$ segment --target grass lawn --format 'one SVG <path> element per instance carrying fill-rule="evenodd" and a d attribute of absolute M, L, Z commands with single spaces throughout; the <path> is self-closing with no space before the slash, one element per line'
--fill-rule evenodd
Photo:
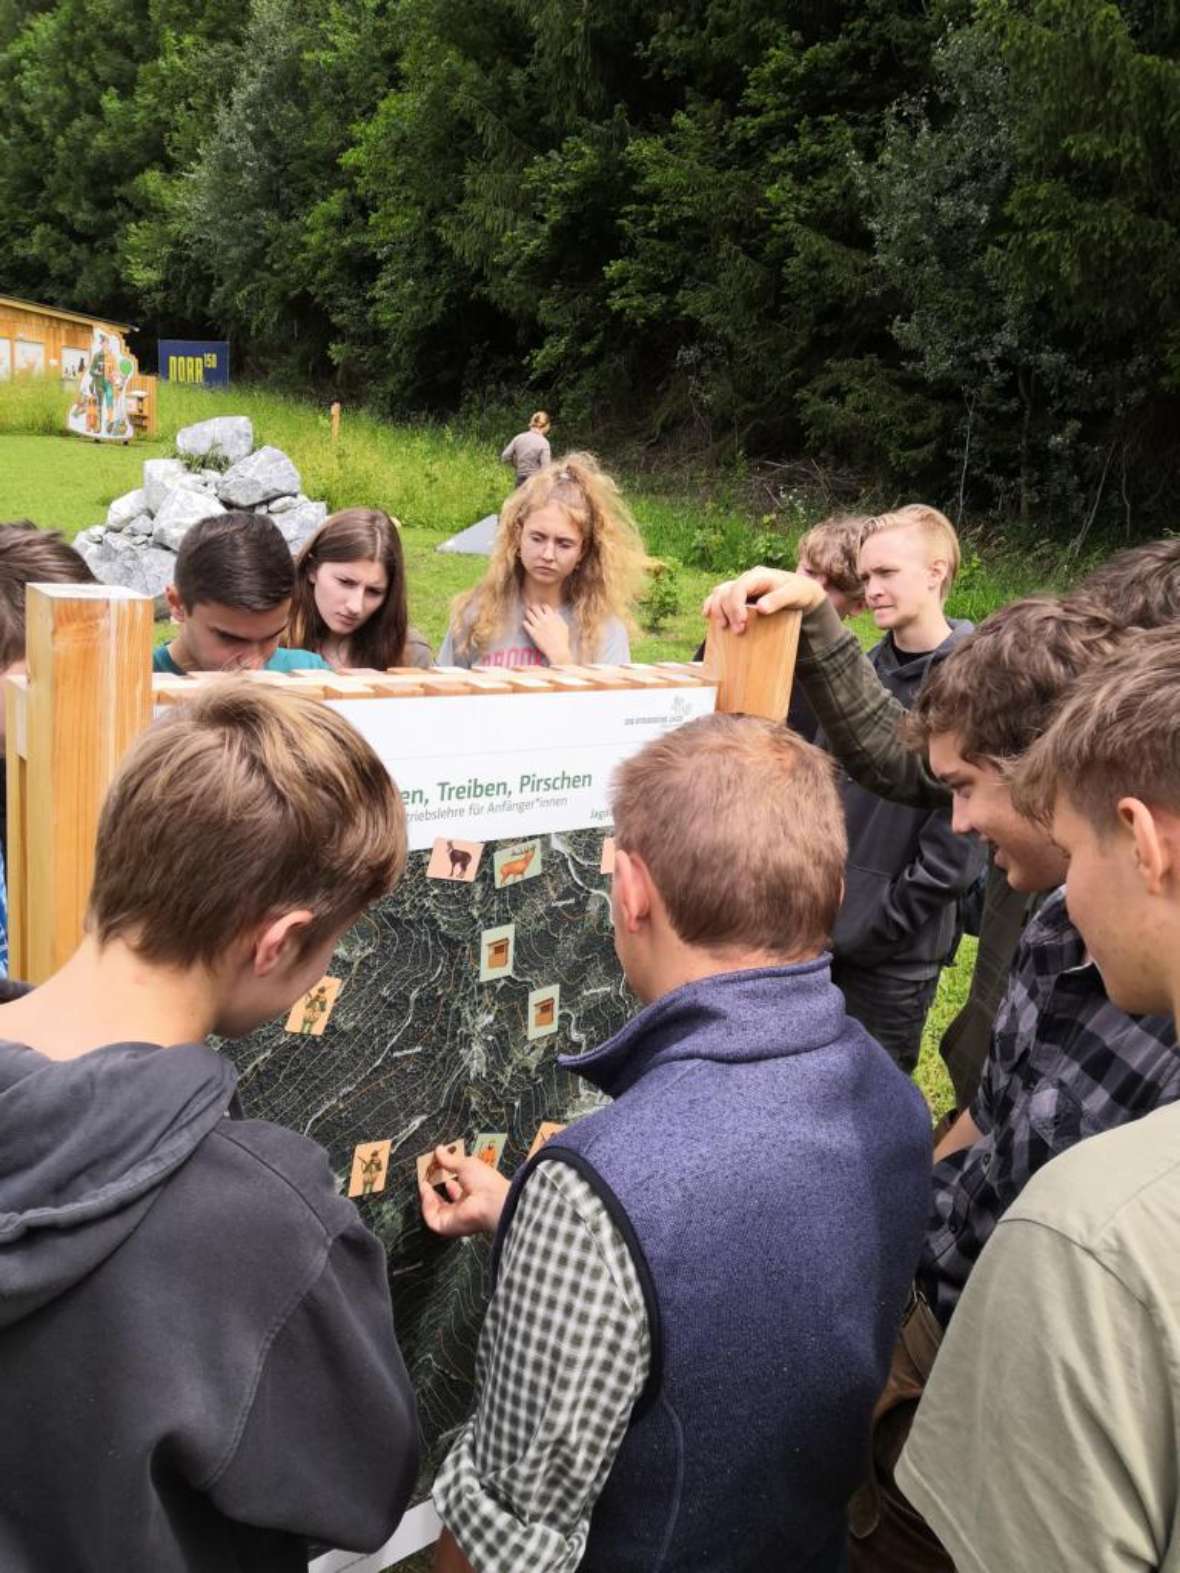
<path fill-rule="evenodd" d="M 159 385 L 159 438 L 125 447 L 97 444 L 62 434 L 67 399 L 55 383 L 0 382 L 0 520 L 26 517 L 69 534 L 103 520 L 110 501 L 140 484 L 144 459 L 171 454 L 177 429 L 216 414 L 247 414 L 254 423 L 256 441 L 284 448 L 297 464 L 307 496 L 325 501 L 331 510 L 359 504 L 378 505 L 401 519 L 413 621 L 436 648 L 445 634 L 452 597 L 479 579 L 485 559 L 437 553 L 439 541 L 498 508 L 507 490 L 507 472 L 491 447 L 448 425 L 390 425 L 360 411 L 346 410 L 339 442 L 332 444 L 328 409 L 246 386 L 222 391 Z M 738 504 L 707 499 L 686 479 L 679 496 L 674 486 L 628 485 L 627 495 L 651 553 L 673 564 L 677 604 L 656 629 L 645 627 L 632 649 L 636 660 L 688 658 L 703 635 L 699 606 L 710 586 L 764 555 L 767 529 Z M 969 550 L 948 612 L 978 619 L 1000 603 L 1053 581 L 1052 572 L 1017 558 L 983 564 Z M 965 940 L 955 966 L 946 970 L 927 1026 L 917 1080 L 937 1116 L 952 1102 L 950 1084 L 936 1051 L 937 1039 L 966 996 L 975 954 L 974 941 Z M 812 521 L 798 509 L 768 536 L 780 549 Z M 866 647 L 877 637 L 870 617 L 853 624 Z"/>

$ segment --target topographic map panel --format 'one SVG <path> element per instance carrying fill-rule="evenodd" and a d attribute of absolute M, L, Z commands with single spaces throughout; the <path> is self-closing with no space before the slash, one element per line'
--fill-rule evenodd
<path fill-rule="evenodd" d="M 324 1145 L 342 1188 L 347 1186 L 355 1147 L 362 1142 L 392 1141 L 385 1190 L 357 1200 L 362 1215 L 387 1248 L 398 1335 L 418 1398 L 425 1451 L 419 1494 L 423 1495 L 471 1399 L 476 1344 L 488 1293 L 488 1242 L 440 1240 L 423 1229 L 414 1159 L 437 1143 L 492 1132 L 508 1132 L 500 1169 L 509 1176 L 522 1161 L 542 1121 L 565 1121 L 593 1107 L 598 1095 L 556 1064 L 557 1054 L 582 1053 L 608 1039 L 635 1009 L 614 955 L 609 910 L 609 879 L 599 872 L 604 837 L 596 830 L 536 837 L 542 870 L 495 888 L 495 853 L 516 844 L 501 841 L 485 848 L 474 882 L 426 877 L 429 852 L 413 853 L 401 886 L 344 937 L 328 970 L 342 984 L 321 1037 L 289 1032 L 281 1021 L 224 1048 L 239 1069 L 245 1113 L 289 1126 Z M 481 982 L 481 948 L 487 949 L 486 931 L 511 929 L 510 974 Z M 540 1016 L 546 1035 L 529 1037 L 529 994 L 558 984 L 557 1007 Z"/>

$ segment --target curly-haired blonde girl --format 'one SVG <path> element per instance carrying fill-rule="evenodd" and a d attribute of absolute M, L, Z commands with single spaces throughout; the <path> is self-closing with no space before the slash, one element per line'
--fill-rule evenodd
<path fill-rule="evenodd" d="M 614 480 L 604 473 L 591 453 L 570 453 L 529 480 L 504 503 L 485 578 L 474 588 L 454 600 L 450 630 L 438 658 L 439 665 L 496 665 L 512 667 L 580 662 L 612 663 L 630 660 L 631 612 L 641 584 L 644 554 L 637 528 Z"/>

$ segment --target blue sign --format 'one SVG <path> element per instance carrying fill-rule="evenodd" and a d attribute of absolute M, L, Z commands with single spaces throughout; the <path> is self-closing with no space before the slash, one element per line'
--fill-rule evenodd
<path fill-rule="evenodd" d="M 201 341 L 159 340 L 158 345 L 158 368 L 160 379 L 171 382 L 221 387 L 229 386 L 230 376 L 229 343 L 225 341 Z"/>

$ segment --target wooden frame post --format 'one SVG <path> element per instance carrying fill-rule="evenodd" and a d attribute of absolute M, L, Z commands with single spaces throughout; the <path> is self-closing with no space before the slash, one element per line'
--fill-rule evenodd
<path fill-rule="evenodd" d="M 789 609 L 766 616 L 751 611 L 744 633 L 738 634 L 710 619 L 704 662 L 705 675 L 718 681 L 717 711 L 745 714 L 783 722 L 787 715 L 794 676 L 802 613 Z"/>
<path fill-rule="evenodd" d="M 14 978 L 40 983 L 60 967 L 79 944 L 92 880 L 97 823 L 105 793 L 131 743 L 150 721 L 152 709 L 151 665 L 153 604 L 149 597 L 114 585 L 29 585 L 26 603 L 27 678 L 9 679 L 6 685 L 8 783 L 10 970 Z"/>

